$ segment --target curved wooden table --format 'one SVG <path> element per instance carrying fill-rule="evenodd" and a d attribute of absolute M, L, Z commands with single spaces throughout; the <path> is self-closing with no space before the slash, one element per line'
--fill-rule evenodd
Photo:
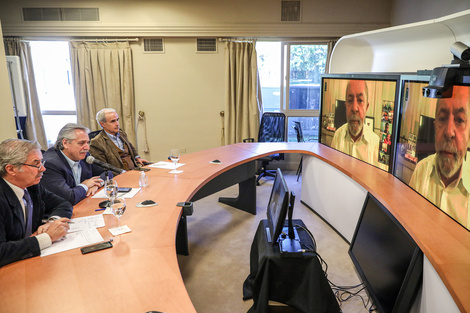
<path fill-rule="evenodd" d="M 79 248 L 42 258 L 38 257 L 10 264 L 0 269 L 0 312 L 145 312 L 154 310 L 170 313 L 178 312 L 189 313 L 195 311 L 184 285 L 178 266 L 175 247 L 175 235 L 181 212 L 178 202 L 188 201 L 212 178 L 239 165 L 276 152 L 309 154 L 333 166 L 354 180 L 378 198 L 400 222 L 419 245 L 436 270 L 457 304 L 462 311 L 470 311 L 470 299 L 467 295 L 470 288 L 470 232 L 461 227 L 392 175 L 349 157 L 330 148 L 316 143 L 246 143 L 226 146 L 183 155 L 180 162 L 185 164 L 183 173 L 176 175 L 168 174 L 168 170 L 153 169 L 147 173 L 150 185 L 142 190 L 133 198 L 127 201 L 128 207 L 120 222 L 129 226 L 133 232 L 115 237 L 113 248 L 82 256 Z M 87 198 L 74 207 L 74 217 L 98 214 L 95 210 L 101 200 Z M 138 187 L 139 172 L 128 172 L 117 177 L 120 186 Z M 111 237 L 107 229 L 118 225 L 114 216 L 105 215 L 106 227 L 98 229 L 106 241 Z M 145 199 L 154 199 L 160 205 L 147 208 L 136 208 L 136 204 Z M 214 159 L 222 160 L 221 166 L 208 163 Z"/>

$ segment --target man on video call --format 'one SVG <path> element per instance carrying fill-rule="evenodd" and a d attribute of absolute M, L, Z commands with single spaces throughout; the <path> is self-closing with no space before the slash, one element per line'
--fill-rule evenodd
<path fill-rule="evenodd" d="M 435 154 L 429 156 L 418 163 L 410 181 L 410 186 L 466 228 L 470 228 L 469 200 L 470 190 L 470 169 L 466 163 L 466 156 L 468 144 L 470 140 L 470 92 L 468 87 L 454 86 L 452 98 L 442 98 L 437 100 L 434 125 L 435 131 Z"/>
<path fill-rule="evenodd" d="M 331 147 L 359 159 L 378 166 L 379 144 L 380 140 L 378 135 L 364 123 L 367 111 L 369 107 L 368 90 L 366 82 L 362 80 L 349 80 L 346 90 L 346 100 L 345 102 L 347 123 L 341 126 L 335 133 L 332 142 Z"/>

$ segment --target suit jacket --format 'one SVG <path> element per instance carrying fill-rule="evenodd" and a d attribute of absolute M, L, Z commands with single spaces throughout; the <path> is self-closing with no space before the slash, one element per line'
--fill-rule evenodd
<path fill-rule="evenodd" d="M 43 174 L 41 184 L 50 191 L 67 200 L 73 205 L 74 205 L 86 197 L 86 192 L 84 188 L 76 185 L 72 170 L 64 155 L 58 150 L 52 147 L 44 153 L 43 158 L 45 162 L 46 171 Z M 95 164 L 89 164 L 84 160 L 80 160 L 81 172 L 80 182 L 81 182 L 94 176 L 100 176 L 104 181 L 106 177 L 106 171 L 101 167 Z"/>
<path fill-rule="evenodd" d="M 103 129 L 99 134 L 92 139 L 90 143 L 90 154 L 97 159 L 119 168 L 124 169 L 124 166 L 119 154 L 116 150 L 115 145 L 105 132 Z M 133 162 L 135 167 L 137 164 L 135 158 L 138 154 L 135 148 L 129 141 L 125 132 L 120 129 L 120 136 L 124 143 L 128 147 L 129 153 Z M 118 172 L 113 174 L 119 174 Z"/>
<path fill-rule="evenodd" d="M 38 241 L 35 237 L 24 238 L 25 234 L 24 219 L 23 211 L 20 203 L 16 195 L 9 185 L 0 177 L 0 267 L 16 261 L 40 255 L 40 249 Z M 42 223 L 42 220 L 55 215 L 57 216 L 71 218 L 73 209 L 69 202 L 45 189 L 41 184 L 38 184 L 27 188 L 33 202 L 32 229 L 34 233 Z"/>

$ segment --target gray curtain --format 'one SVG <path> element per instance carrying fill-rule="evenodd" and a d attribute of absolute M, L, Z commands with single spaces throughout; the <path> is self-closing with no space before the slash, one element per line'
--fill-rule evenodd
<path fill-rule="evenodd" d="M 257 56 L 255 46 L 255 42 L 232 42 L 228 41 L 225 46 L 226 85 L 226 106 L 224 118 L 224 140 L 225 144 L 229 144 L 241 142 L 246 138 L 257 138 L 262 108 L 261 92 L 257 64 Z"/>
<path fill-rule="evenodd" d="M 128 42 L 82 41 L 78 42 L 70 41 L 71 59 L 71 64 L 74 81 L 74 89 L 77 106 L 77 118 L 79 123 L 93 130 L 97 130 L 101 128 L 97 123 L 95 117 L 97 112 L 104 108 L 112 108 L 116 110 L 120 118 L 120 125 L 126 132 L 130 141 L 135 145 L 135 111 L 132 54 L 130 46 Z"/>
<path fill-rule="evenodd" d="M 325 70 L 325 74 L 328 74 L 330 71 L 330 63 L 331 57 L 333 50 L 333 49 L 336 44 L 338 40 L 336 39 L 334 40 L 332 40 L 328 41 L 327 45 L 328 47 L 326 63 Z"/>
<path fill-rule="evenodd" d="M 25 95 L 27 115 L 26 121 L 24 138 L 29 140 L 36 141 L 42 146 L 42 149 L 47 150 L 48 146 L 38 97 L 32 62 L 31 50 L 29 42 L 15 38 L 6 38 L 4 41 L 6 55 L 14 55 L 20 57 L 23 80 L 23 84 L 25 91 Z"/>

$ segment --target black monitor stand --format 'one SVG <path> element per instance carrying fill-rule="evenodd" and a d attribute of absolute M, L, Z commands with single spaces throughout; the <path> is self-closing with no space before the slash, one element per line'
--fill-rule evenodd
<path fill-rule="evenodd" d="M 288 211 L 288 227 L 283 229 L 283 233 L 279 239 L 279 244 L 281 255 L 281 257 L 302 257 L 302 250 L 299 237 L 297 231 L 293 226 L 292 218 L 293 216 L 293 211 L 295 195 L 291 193 L 289 206 Z M 287 230 L 288 237 L 283 238 L 284 234 Z"/>

